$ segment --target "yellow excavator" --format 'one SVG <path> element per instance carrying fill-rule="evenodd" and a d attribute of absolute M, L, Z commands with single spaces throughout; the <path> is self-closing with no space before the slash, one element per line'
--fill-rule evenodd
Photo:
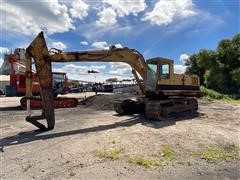
<path fill-rule="evenodd" d="M 199 79 L 197 75 L 174 74 L 174 65 L 172 60 L 160 57 L 145 60 L 141 53 L 133 49 L 130 49 L 126 47 L 122 48 L 111 47 L 107 50 L 97 50 L 74 52 L 65 52 L 55 49 L 49 51 L 42 31 L 39 34 L 26 49 L 26 100 L 28 114 L 26 120 L 42 130 L 50 130 L 54 128 L 55 124 L 54 103 L 54 99 L 52 91 L 52 62 L 121 62 L 129 64 L 132 68 L 133 75 L 137 81 L 143 95 L 135 100 L 127 99 L 115 102 L 114 107 L 115 111 L 120 114 L 125 114 L 140 113 L 151 119 L 160 119 L 165 116 L 188 111 L 193 112 L 197 111 L 198 105 L 196 98 L 202 95 L 199 90 Z M 38 76 L 41 89 L 42 114 L 38 116 L 32 116 L 30 106 L 31 100 L 33 99 L 31 91 L 32 83 L 32 60 L 33 58 Z M 45 118 L 47 122 L 47 127 L 38 121 Z M 60 99 L 61 103 L 64 104 L 65 100 Z"/>

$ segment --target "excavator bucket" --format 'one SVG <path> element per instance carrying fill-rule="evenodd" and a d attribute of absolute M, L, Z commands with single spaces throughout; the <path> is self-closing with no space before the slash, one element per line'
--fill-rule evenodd
<path fill-rule="evenodd" d="M 41 116 L 36 116 L 34 117 L 30 116 L 26 117 L 26 120 L 39 128 L 43 130 L 47 129 L 50 130 L 54 128 L 55 123 L 54 106 L 54 102 L 52 90 L 52 72 L 51 61 L 48 59 L 50 58 L 43 32 L 41 32 L 32 42 L 27 48 L 26 50 L 27 54 L 35 60 L 36 71 L 38 75 L 41 89 L 41 95 L 43 107 L 43 111 Z M 41 119 L 46 119 L 47 121 L 47 127 L 37 121 Z"/>

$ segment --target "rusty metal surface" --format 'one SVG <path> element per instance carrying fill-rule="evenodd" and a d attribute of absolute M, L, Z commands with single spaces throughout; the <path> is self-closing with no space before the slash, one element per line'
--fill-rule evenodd
<path fill-rule="evenodd" d="M 166 96 L 178 96 L 193 97 L 202 97 L 202 93 L 198 90 L 163 90 L 159 92 Z"/>
<path fill-rule="evenodd" d="M 34 59 L 36 70 L 39 77 L 39 80 L 42 88 L 52 88 L 52 73 L 50 57 L 46 43 L 44 38 L 43 33 L 40 33 L 27 48 L 26 50 L 29 55 Z"/>
<path fill-rule="evenodd" d="M 198 103 L 196 99 L 194 98 L 177 98 L 179 99 L 160 100 L 150 100 L 146 102 L 145 109 L 145 114 L 147 118 L 161 120 L 162 118 L 167 117 L 171 115 L 174 115 L 179 114 L 184 112 L 188 112 L 192 113 L 197 111 L 198 109 Z"/>
<path fill-rule="evenodd" d="M 55 123 L 54 106 L 53 100 L 52 85 L 52 72 L 51 61 L 49 61 L 49 54 L 44 37 L 42 31 L 33 41 L 28 47 L 26 50 L 27 52 L 34 60 L 37 74 L 38 74 L 40 86 L 41 88 L 41 95 L 43 103 L 43 116 L 46 118 L 49 130 L 54 128 Z M 31 123 L 35 125 L 37 124 Z"/>
<path fill-rule="evenodd" d="M 26 54 L 26 63 L 27 61 L 26 66 L 26 70 L 25 74 L 26 80 L 26 96 L 27 98 L 31 98 L 32 96 L 32 76 L 33 78 L 32 73 L 32 60 L 30 56 L 28 55 L 30 54 Z"/>
<path fill-rule="evenodd" d="M 145 107 L 145 116 L 149 118 L 150 119 L 155 119 L 159 120 L 161 117 L 161 105 L 160 101 L 154 100 L 150 101 L 152 100 L 150 100 L 146 102 Z"/>
<path fill-rule="evenodd" d="M 146 93 L 146 91 L 145 93 L 146 89 L 143 83 L 138 76 L 135 70 L 133 69 L 132 68 L 132 73 L 134 76 L 135 80 L 136 80 L 139 87 L 143 95 Z"/>
<path fill-rule="evenodd" d="M 78 99 L 74 98 L 60 97 L 62 98 L 54 98 L 54 108 L 63 108 L 76 107 L 78 104 Z M 39 97 L 34 97 L 32 98 L 31 99 L 31 103 L 30 105 L 31 109 L 41 109 L 43 108 L 42 99 Z M 27 103 L 27 99 L 28 98 L 24 97 L 23 98 L 22 97 L 20 101 L 21 107 L 22 109 L 26 109 Z"/>

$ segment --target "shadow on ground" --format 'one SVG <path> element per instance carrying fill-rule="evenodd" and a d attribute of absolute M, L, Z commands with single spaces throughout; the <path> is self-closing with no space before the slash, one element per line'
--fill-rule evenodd
<path fill-rule="evenodd" d="M 187 115 L 182 115 L 178 117 L 173 117 L 164 119 L 161 121 L 157 121 L 149 120 L 143 117 L 138 115 L 134 115 L 130 118 L 126 120 L 114 123 L 113 124 L 103 125 L 87 128 L 68 131 L 60 132 L 56 132 L 48 134 L 46 134 L 46 131 L 35 130 L 35 131 L 22 132 L 12 136 L 6 137 L 2 139 L 0 139 L 0 151 L 4 152 L 4 147 L 9 146 L 15 145 L 22 144 L 39 140 L 44 140 L 61 137 L 79 134 L 89 133 L 103 131 L 111 129 L 113 129 L 121 127 L 129 127 L 134 125 L 139 124 L 153 128 L 157 128 L 157 129 L 169 126 L 175 125 L 177 121 L 184 120 L 193 119 L 197 117 L 201 116 L 204 114 L 196 113 L 195 114 Z"/>
<path fill-rule="evenodd" d="M 0 111 L 17 111 L 15 110 L 22 111 L 27 111 L 22 108 L 20 107 L 22 106 L 15 106 L 13 107 L 0 107 Z"/>

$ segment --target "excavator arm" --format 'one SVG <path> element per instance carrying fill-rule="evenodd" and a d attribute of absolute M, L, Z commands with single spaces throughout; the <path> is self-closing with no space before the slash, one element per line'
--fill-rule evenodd
<path fill-rule="evenodd" d="M 52 62 L 121 62 L 129 64 L 132 68 L 134 76 L 138 82 L 140 88 L 143 93 L 145 93 L 145 85 L 147 69 L 147 65 L 142 55 L 137 51 L 133 49 L 125 48 L 118 48 L 112 47 L 108 50 L 94 50 L 90 51 L 70 52 L 66 52 L 56 51 L 53 53 L 49 52 L 44 36 L 43 32 L 41 32 L 26 49 L 26 57 L 28 57 L 26 67 L 27 65 L 26 76 L 26 93 L 27 101 L 28 117 L 25 119 L 41 129 L 46 129 L 45 126 L 38 122 L 38 120 L 43 119 L 47 119 L 48 128 L 49 130 L 54 128 L 55 121 L 52 88 Z M 36 69 L 39 79 L 41 90 L 42 103 L 43 107 L 43 111 L 41 116 L 31 116 L 30 107 L 30 100 L 32 96 L 31 91 L 31 68 L 32 62 L 31 58 L 33 58 L 35 63 Z M 139 78 L 136 72 L 140 75 L 144 83 L 140 83 Z"/>

